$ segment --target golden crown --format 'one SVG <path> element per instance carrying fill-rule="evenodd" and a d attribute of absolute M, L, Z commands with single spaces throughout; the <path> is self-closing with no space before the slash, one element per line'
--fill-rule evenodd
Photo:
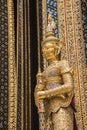
<path fill-rule="evenodd" d="M 52 19 L 52 15 L 53 14 L 49 13 L 48 18 L 48 23 L 46 31 L 45 38 L 42 43 L 43 44 L 50 42 L 56 43 L 57 44 L 59 40 L 54 34 L 54 30 L 56 27 L 56 25 L 53 18 Z"/>

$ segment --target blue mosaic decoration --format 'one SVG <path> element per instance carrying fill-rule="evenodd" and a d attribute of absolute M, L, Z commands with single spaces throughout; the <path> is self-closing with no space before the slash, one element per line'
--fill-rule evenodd
<path fill-rule="evenodd" d="M 57 0 L 47 0 L 47 14 L 52 13 L 53 18 L 56 24 L 56 29 L 54 31 L 57 37 L 58 37 L 58 20 L 57 7 Z"/>
<path fill-rule="evenodd" d="M 83 27 L 84 41 L 85 45 L 86 57 L 86 64 L 87 62 L 87 0 L 81 0 L 82 14 Z"/>

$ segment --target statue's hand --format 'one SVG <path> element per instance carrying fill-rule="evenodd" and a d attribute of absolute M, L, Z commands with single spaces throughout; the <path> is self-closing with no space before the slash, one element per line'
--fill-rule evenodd
<path fill-rule="evenodd" d="M 46 98 L 45 91 L 39 91 L 38 93 L 37 91 L 37 96 L 39 100 L 41 99 L 45 99 Z"/>

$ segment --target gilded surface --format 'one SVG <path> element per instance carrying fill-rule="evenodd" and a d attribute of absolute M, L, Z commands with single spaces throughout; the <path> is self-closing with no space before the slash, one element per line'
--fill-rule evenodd
<path fill-rule="evenodd" d="M 80 130 L 86 130 L 87 128 L 87 110 L 86 105 L 87 107 L 86 100 L 86 89 L 87 83 L 86 74 L 85 70 L 86 66 L 85 52 L 84 47 L 83 33 L 82 28 L 82 23 L 81 16 L 82 18 L 81 9 L 81 4 L 80 0 L 63 0 L 59 0 L 58 3 L 58 12 L 59 20 L 58 18 L 59 28 L 59 33 L 60 37 L 64 37 L 65 39 L 65 44 L 66 42 L 64 49 L 63 47 L 62 55 L 62 59 L 64 58 L 68 60 L 70 64 L 70 66 L 74 67 L 74 82 L 75 102 L 75 106 L 77 111 L 76 116 L 78 128 Z"/>
<path fill-rule="evenodd" d="M 16 126 L 17 122 L 16 123 L 17 119 L 17 76 L 16 78 L 17 74 L 16 72 L 15 57 L 15 46 L 14 31 L 14 11 L 13 4 L 13 0 L 8 0 L 8 58 L 9 56 L 8 61 L 8 65 L 9 73 L 8 71 L 9 81 L 9 87 L 8 85 L 9 91 L 9 99 L 8 103 L 9 101 L 9 105 L 8 109 L 9 107 L 8 114 L 9 112 L 8 117 L 8 130 L 16 130 Z"/>
<path fill-rule="evenodd" d="M 70 104 L 72 100 L 73 94 L 73 81 L 71 72 L 71 68 L 69 66 L 68 62 L 65 60 L 58 60 L 59 58 L 60 51 L 61 47 L 61 43 L 54 35 L 52 31 L 54 24 L 47 25 L 49 25 L 47 28 L 46 37 L 42 43 L 43 44 L 42 49 L 44 58 L 46 59 L 48 63 L 48 68 L 47 66 L 43 72 L 44 73 L 40 73 L 36 76 L 38 76 L 38 81 L 35 90 L 35 99 L 36 105 L 38 108 L 39 117 L 40 125 L 40 129 L 53 130 L 73 130 L 73 118 L 74 112 Z M 42 121 L 42 116 L 45 119 L 43 120 Z M 48 22 L 49 24 L 49 21 Z"/>
<path fill-rule="evenodd" d="M 74 68 L 74 84 L 75 102 L 75 106 L 77 111 L 76 115 L 76 119 L 77 125 L 79 130 L 86 130 L 87 128 L 87 102 L 87 74 L 85 70 L 86 66 L 85 52 L 84 47 L 83 33 L 82 28 L 82 21 L 81 2 L 80 0 L 59 0 L 57 1 L 58 17 L 58 23 L 59 37 L 65 39 L 65 43 L 63 47 L 62 48 L 62 53 L 61 55 L 62 59 L 65 59 L 69 61 L 70 66 Z M 46 6 L 43 10 L 43 16 L 46 16 L 47 14 L 45 10 Z M 46 24 L 42 25 L 45 26 L 45 25 Z M 43 32 L 45 31 L 44 29 Z M 43 1 L 44 3 L 44 0 Z M 44 19 L 43 20 L 44 22 Z"/>
<path fill-rule="evenodd" d="M 42 17 L 43 21 L 42 19 L 43 25 L 43 31 L 42 29 L 43 36 L 43 40 L 45 37 L 45 31 L 47 24 L 47 11 L 46 0 L 42 0 Z M 44 59 L 43 58 L 44 62 L 44 66 L 43 64 L 44 68 L 46 68 L 47 64 L 46 60 Z"/>

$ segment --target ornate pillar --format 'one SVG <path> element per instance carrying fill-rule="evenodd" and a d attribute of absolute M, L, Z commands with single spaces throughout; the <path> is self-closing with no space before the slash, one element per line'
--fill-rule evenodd
<path fill-rule="evenodd" d="M 75 97 L 75 101 L 76 113 L 76 117 L 78 128 L 80 130 L 86 130 L 87 128 L 87 108 L 86 97 L 85 95 L 87 90 L 86 89 L 86 82 L 87 84 L 86 77 L 86 65 L 85 48 L 83 35 L 82 18 L 81 5 L 81 1 L 79 0 L 59 0 L 58 3 L 58 10 L 59 32 L 59 37 L 61 37 L 65 39 L 65 45 L 63 49 L 64 51 L 62 53 L 62 58 L 66 58 L 69 62 L 74 71 L 74 83 Z"/>

